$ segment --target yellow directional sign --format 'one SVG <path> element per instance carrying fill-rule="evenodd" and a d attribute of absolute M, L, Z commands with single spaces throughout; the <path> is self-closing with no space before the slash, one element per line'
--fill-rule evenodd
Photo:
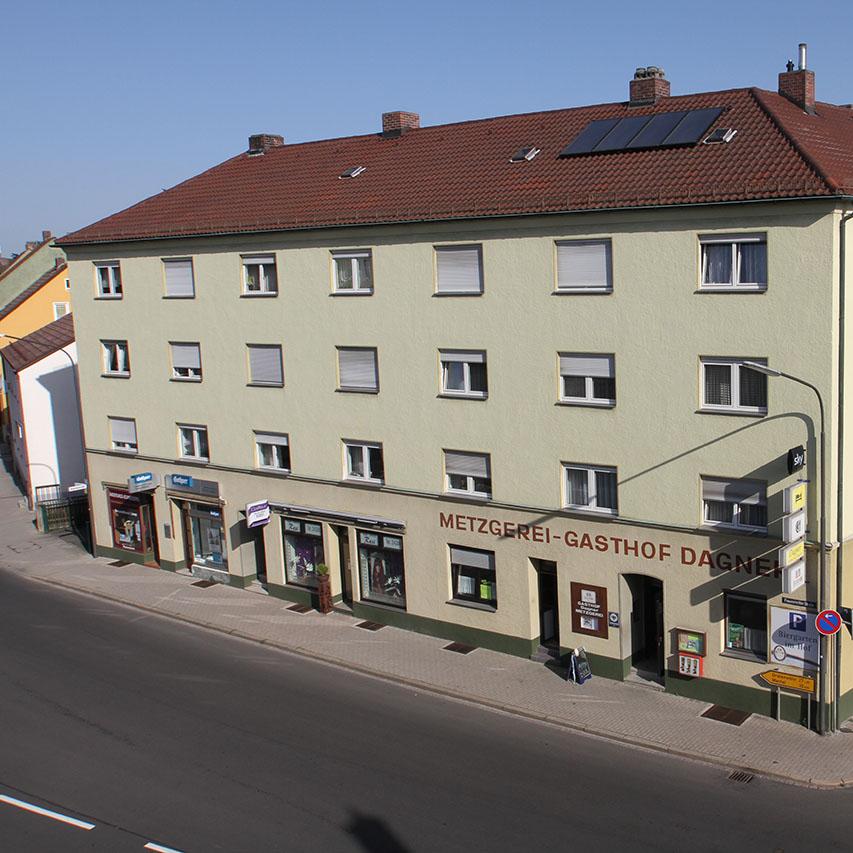
<path fill-rule="evenodd" d="M 793 564 L 804 557 L 805 549 L 804 540 L 799 541 L 783 547 L 779 551 L 778 558 L 780 567 L 784 568 Z"/>
<path fill-rule="evenodd" d="M 816 682 L 814 676 L 799 676 L 775 670 L 760 673 L 760 678 L 766 682 L 770 686 L 791 690 L 795 690 L 807 693 L 814 693 L 816 688 Z"/>

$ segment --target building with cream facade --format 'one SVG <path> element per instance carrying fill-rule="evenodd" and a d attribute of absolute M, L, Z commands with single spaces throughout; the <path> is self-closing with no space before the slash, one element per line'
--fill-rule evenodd
<path fill-rule="evenodd" d="M 311 605 L 319 563 L 329 566 L 334 598 L 362 618 L 521 655 L 586 648 L 593 674 L 615 678 L 639 675 L 675 692 L 746 710 L 774 714 L 776 697 L 757 676 L 770 668 L 800 676 L 818 671 L 825 729 L 853 711 L 853 649 L 847 629 L 821 651 L 812 622 L 817 606 L 853 604 L 843 560 L 853 523 L 845 466 L 853 459 L 846 430 L 844 286 L 850 275 L 843 225 L 853 201 L 853 111 L 814 101 L 813 73 L 804 68 L 780 74 L 779 93 L 748 89 L 674 97 L 657 68 L 637 73 L 627 102 L 427 128 L 411 113 L 387 113 L 377 135 L 290 146 L 271 134 L 252 137 L 248 153 L 61 240 L 71 275 L 96 553 L 192 573 Z M 786 489 L 808 479 L 804 585 L 779 566 Z M 813 382 L 826 407 L 826 482 L 818 480 L 820 424 L 817 396 L 808 388 L 743 366 L 749 360 Z M 818 557 L 820 488 L 826 503 L 826 569 L 822 584 Z M 804 720 L 807 700 L 783 692 L 781 715 Z M 789 474 L 788 450 L 804 447 L 806 466 Z"/>

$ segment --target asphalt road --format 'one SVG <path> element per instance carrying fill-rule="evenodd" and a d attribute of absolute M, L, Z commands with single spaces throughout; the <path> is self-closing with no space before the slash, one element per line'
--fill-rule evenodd
<path fill-rule="evenodd" d="M 0 848 L 4 851 L 144 851 L 146 843 L 181 851 L 355 851 L 385 853 L 412 851 L 755 851 L 850 850 L 853 846 L 853 791 L 813 791 L 756 778 L 747 784 L 730 781 L 725 770 L 598 740 L 318 664 L 271 649 L 29 581 L 0 570 Z M 88 830 L 13 805 L 8 797 L 95 826 Z"/>

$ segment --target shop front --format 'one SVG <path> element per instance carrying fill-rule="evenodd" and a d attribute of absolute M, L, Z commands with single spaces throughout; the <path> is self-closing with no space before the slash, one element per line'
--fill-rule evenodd
<path fill-rule="evenodd" d="M 228 582 L 228 549 L 223 506 L 219 498 L 219 484 L 214 481 L 203 480 L 186 475 L 173 474 L 167 475 L 165 484 L 167 493 L 180 514 L 185 554 L 185 563 L 193 574 L 206 579 Z"/>
<path fill-rule="evenodd" d="M 402 537 L 373 531 L 358 530 L 357 534 L 361 600 L 383 604 L 405 609 L 406 605 L 406 596 L 405 575 Z"/>
<path fill-rule="evenodd" d="M 156 544 L 153 496 L 149 493 L 131 494 L 126 488 L 108 487 L 107 492 L 108 509 L 114 548 L 124 551 L 140 562 L 150 564 L 157 564 L 158 560 Z"/>

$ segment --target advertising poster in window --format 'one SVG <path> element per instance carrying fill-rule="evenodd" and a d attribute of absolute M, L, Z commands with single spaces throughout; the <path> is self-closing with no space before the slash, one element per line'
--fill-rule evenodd
<path fill-rule="evenodd" d="M 363 531 L 358 532 L 358 547 L 362 598 L 399 607 L 405 607 L 405 586 L 402 538 Z"/>
<path fill-rule="evenodd" d="M 571 587 L 572 615 L 572 631 L 576 633 L 585 634 L 602 638 L 608 638 L 607 592 L 606 588 L 582 583 L 572 582 Z"/>
<path fill-rule="evenodd" d="M 811 669 L 819 667 L 819 636 L 814 623 L 814 613 L 802 610 L 796 610 L 780 607 L 770 607 L 771 636 L 770 643 L 771 660 L 782 665 Z"/>

